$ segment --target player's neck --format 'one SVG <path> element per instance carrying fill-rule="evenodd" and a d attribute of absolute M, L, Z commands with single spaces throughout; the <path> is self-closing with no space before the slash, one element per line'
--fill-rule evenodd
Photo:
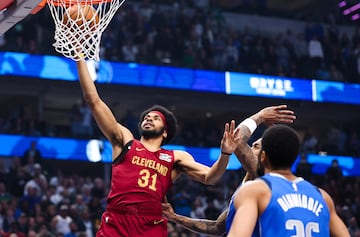
<path fill-rule="evenodd" d="M 154 152 L 159 150 L 161 146 L 162 141 L 162 137 L 158 138 L 151 138 L 147 139 L 143 137 L 141 137 L 140 141 L 144 146 L 147 150 Z"/>
<path fill-rule="evenodd" d="M 271 173 L 280 175 L 290 180 L 298 178 L 292 173 L 292 171 L 288 169 L 275 169 L 277 170 L 272 169 L 271 170 L 267 170 L 267 173 Z"/>

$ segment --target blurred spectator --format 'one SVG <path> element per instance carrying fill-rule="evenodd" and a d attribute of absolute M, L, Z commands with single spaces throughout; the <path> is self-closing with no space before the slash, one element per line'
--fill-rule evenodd
<path fill-rule="evenodd" d="M 23 233 L 25 235 L 27 234 L 29 230 L 28 221 L 28 217 L 25 213 L 21 213 L 17 220 L 18 226 L 18 228 L 17 226 L 19 232 Z"/>
<path fill-rule="evenodd" d="M 337 66 L 335 64 L 331 64 L 330 66 L 329 75 L 329 79 L 335 81 L 345 82 L 345 80 L 343 74 L 340 70 L 338 70 Z"/>
<path fill-rule="evenodd" d="M 24 191 L 25 184 L 26 184 L 29 178 L 23 167 L 18 167 L 13 177 L 12 175 L 11 181 L 10 190 L 9 188 L 10 193 L 16 197 L 20 197 L 23 195 Z"/>
<path fill-rule="evenodd" d="M 206 207 L 207 206 L 203 204 L 200 197 L 196 197 L 193 203 L 191 212 L 190 213 L 190 217 L 197 219 L 201 219 L 206 218 L 205 211 Z"/>
<path fill-rule="evenodd" d="M 280 74 L 278 70 L 278 75 L 281 76 L 285 76 L 285 71 L 286 73 L 289 69 L 290 57 L 290 53 L 288 49 L 282 41 L 281 38 L 281 37 L 279 34 L 275 48 L 275 54 L 277 58 L 277 65 L 282 69 Z M 284 75 L 281 75 L 282 74 Z"/>
<path fill-rule="evenodd" d="M 303 33 L 299 33 L 296 38 L 294 42 L 294 50 L 296 61 L 299 67 L 299 68 L 303 71 L 307 70 L 305 68 L 306 63 L 308 60 L 309 53 L 308 44 L 304 37 L 304 35 Z"/>
<path fill-rule="evenodd" d="M 345 205 L 343 205 L 340 214 L 341 214 L 340 216 L 343 220 L 346 225 L 349 226 L 350 223 L 352 218 L 353 217 L 350 209 L 349 206 Z"/>
<path fill-rule="evenodd" d="M 81 101 L 74 104 L 72 108 L 71 117 L 71 119 L 72 135 L 76 138 L 92 137 L 93 135 L 92 117 L 90 108 L 87 105 L 84 99 L 81 100 Z"/>
<path fill-rule="evenodd" d="M 78 231 L 78 226 L 76 222 L 75 221 L 71 221 L 69 225 L 70 227 L 70 232 L 65 234 L 64 233 L 64 237 L 78 237 L 77 233 Z"/>
<path fill-rule="evenodd" d="M 329 180 L 333 180 L 331 179 L 337 180 L 341 179 L 343 177 L 343 173 L 341 168 L 339 166 L 338 160 L 334 159 L 335 160 L 332 160 L 330 167 L 327 168 L 326 173 L 327 176 Z"/>
<path fill-rule="evenodd" d="M 53 237 L 54 235 L 50 232 L 49 227 L 45 224 L 41 224 L 38 231 L 38 236 L 36 237 Z"/>
<path fill-rule="evenodd" d="M 22 159 L 22 165 L 26 165 L 28 164 L 30 159 L 32 159 L 33 163 L 37 163 L 41 165 L 42 165 L 43 161 L 42 159 L 42 155 L 40 151 L 37 147 L 37 141 L 32 141 L 29 148 L 24 152 Z"/>
<path fill-rule="evenodd" d="M 5 210 L 5 215 L 3 217 L 3 226 L 2 230 L 5 232 L 6 232 L 10 231 L 11 225 L 16 222 L 15 210 L 13 208 L 9 207 Z"/>
<path fill-rule="evenodd" d="M 38 237 L 38 236 L 35 230 L 29 230 L 27 233 L 27 237 Z"/>
<path fill-rule="evenodd" d="M 189 194 L 188 195 L 187 190 L 179 190 L 179 193 L 175 194 L 174 199 L 173 197 L 174 207 L 175 212 L 181 214 L 181 215 L 190 216 L 191 210 L 191 198 Z"/>
<path fill-rule="evenodd" d="M 9 171 L 5 164 L 4 160 L 0 160 L 0 182 L 4 183 L 5 186 L 8 186 L 10 181 L 9 172 Z"/>
<path fill-rule="evenodd" d="M 27 215 L 35 215 L 36 206 L 40 204 L 41 200 L 41 198 L 39 194 L 38 188 L 30 185 L 26 187 L 26 190 L 24 190 L 24 195 L 21 197 L 20 197 L 18 205 L 19 209 Z"/>
<path fill-rule="evenodd" d="M 214 199 L 213 200 L 214 207 L 219 211 L 219 213 L 223 212 L 228 206 L 228 201 L 224 199 L 224 195 L 226 195 L 222 192 L 217 192 Z M 224 184 L 223 186 L 225 187 L 226 185 Z M 223 191 L 222 189 L 221 191 Z"/>
<path fill-rule="evenodd" d="M 66 235 L 70 233 L 71 232 L 70 225 L 71 221 L 72 223 L 72 219 L 69 215 L 68 213 L 69 211 L 69 206 L 64 204 L 60 206 L 59 210 L 59 214 L 53 217 L 51 224 L 55 231 L 55 233 L 60 233 L 64 235 Z"/>
<path fill-rule="evenodd" d="M 0 133 L 4 133 L 9 132 L 10 128 L 10 121 L 4 116 L 0 116 Z"/>
<path fill-rule="evenodd" d="M 128 39 L 122 47 L 122 49 L 121 49 L 124 60 L 124 61 L 129 62 L 136 62 L 137 56 L 139 52 L 138 49 L 139 48 L 135 45 L 129 40 Z"/>
<path fill-rule="evenodd" d="M 35 189 L 36 189 L 37 196 L 40 197 L 44 194 L 47 189 L 47 183 L 46 179 L 44 179 L 39 175 L 41 174 L 37 174 L 37 175 L 32 176 L 32 178 L 27 181 L 24 188 L 24 195 L 28 195 L 28 188 L 31 187 Z"/>
<path fill-rule="evenodd" d="M 90 213 L 88 209 L 84 209 L 80 214 L 81 215 L 79 220 L 78 221 L 78 230 L 86 233 L 87 237 L 95 237 L 96 233 L 96 227 L 94 222 L 91 218 Z"/>
<path fill-rule="evenodd" d="M 94 183 L 94 185 L 91 190 L 91 196 L 97 198 L 101 200 L 102 198 L 106 196 L 105 190 L 105 186 L 104 181 L 100 178 L 95 178 Z"/>
<path fill-rule="evenodd" d="M 302 153 L 300 156 L 300 160 L 296 167 L 296 169 L 295 174 L 300 177 L 302 177 L 306 179 L 310 179 L 310 178 L 312 174 L 312 166 L 311 164 L 307 162 L 307 157 L 306 153 Z"/>
<path fill-rule="evenodd" d="M 0 235 L 3 237 L 26 237 L 26 234 L 21 232 L 18 228 L 19 226 L 18 227 L 18 222 L 13 222 L 10 224 L 9 231 L 5 232 Z"/>
<path fill-rule="evenodd" d="M 316 75 L 316 79 L 323 80 L 328 80 L 326 81 L 330 80 L 330 73 L 325 63 L 326 62 L 322 62 L 322 64 L 321 62 L 318 68 L 317 66 Z"/>
<path fill-rule="evenodd" d="M 88 208 L 85 202 L 84 201 L 83 195 L 78 193 L 77 193 L 75 197 L 74 205 L 75 205 L 77 213 L 82 213 L 88 209 Z M 99 198 L 103 198 L 105 195 L 105 194 L 104 192 L 104 196 L 103 196 Z"/>
<path fill-rule="evenodd" d="M 308 44 L 309 55 L 310 61 L 311 59 L 310 64 L 314 72 L 320 67 L 323 62 L 324 56 L 323 48 L 322 44 L 319 40 L 318 36 L 314 35 L 313 35 Z"/>
<path fill-rule="evenodd" d="M 61 192 L 58 192 L 56 186 L 52 185 L 50 185 L 47 191 L 47 195 L 46 193 L 48 199 L 52 204 L 56 205 L 60 204 L 63 200 L 63 195 L 62 197 Z"/>
<path fill-rule="evenodd" d="M 13 197 L 7 190 L 6 186 L 3 181 L 2 183 L 0 180 L 0 203 L 6 203 L 12 199 Z"/>
<path fill-rule="evenodd" d="M 5 207 L 6 203 L 4 202 L 0 202 L 0 234 L 1 236 L 1 231 L 5 230 L 4 229 L 5 214 L 6 210 L 7 207 Z"/>
<path fill-rule="evenodd" d="M 354 68 L 355 68 L 354 72 L 356 76 L 357 79 L 353 82 L 358 83 L 360 83 L 360 42 L 357 42 L 356 46 L 353 51 L 354 63 Z"/>
<path fill-rule="evenodd" d="M 360 140 L 359 131 L 358 131 L 355 129 L 351 129 L 350 132 L 348 144 L 348 148 L 347 149 L 350 156 L 359 157 L 360 155 Z"/>
<path fill-rule="evenodd" d="M 10 177 L 15 177 L 17 172 L 19 168 L 22 168 L 22 164 L 21 163 L 22 161 L 20 157 L 16 156 L 15 156 L 11 158 L 11 163 L 9 169 L 9 173 Z"/>
<path fill-rule="evenodd" d="M 327 130 L 326 140 L 322 146 L 320 150 L 325 151 L 329 154 L 336 154 L 336 155 L 344 151 L 344 143 L 346 140 L 344 131 L 341 130 L 340 126 L 336 125 L 330 125 L 328 131 Z"/>
<path fill-rule="evenodd" d="M 306 154 L 311 153 L 317 153 L 318 151 L 318 139 L 310 129 L 305 132 L 302 145 L 302 152 Z"/>
<path fill-rule="evenodd" d="M 206 217 L 212 220 L 216 220 L 220 213 L 221 213 L 214 205 L 213 200 L 209 199 L 207 201 L 207 206 L 205 210 Z"/>

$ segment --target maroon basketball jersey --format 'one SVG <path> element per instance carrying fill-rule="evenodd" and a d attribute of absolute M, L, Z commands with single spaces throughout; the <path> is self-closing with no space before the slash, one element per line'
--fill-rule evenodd
<path fill-rule="evenodd" d="M 112 172 L 111 189 L 108 195 L 108 207 L 117 207 L 145 203 L 160 203 L 168 190 L 172 185 L 171 173 L 174 163 L 174 152 L 169 150 L 161 149 L 155 152 L 148 151 L 138 140 L 134 140 L 126 147 L 124 147 L 124 151 L 129 150 L 124 154 L 120 155 L 118 163 L 115 159 L 112 165 Z"/>

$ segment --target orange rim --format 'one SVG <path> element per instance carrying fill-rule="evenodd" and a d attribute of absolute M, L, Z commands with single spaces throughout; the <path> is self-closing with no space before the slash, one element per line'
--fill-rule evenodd
<path fill-rule="evenodd" d="M 96 5 L 102 3 L 110 2 L 113 0 L 54 0 L 50 2 L 47 3 L 56 6 L 65 6 L 67 7 L 75 5 Z M 46 0 L 45 1 L 46 3 Z"/>
<path fill-rule="evenodd" d="M 31 10 L 30 14 L 34 14 L 33 15 L 38 13 L 46 4 L 47 0 L 42 0 L 36 7 Z"/>

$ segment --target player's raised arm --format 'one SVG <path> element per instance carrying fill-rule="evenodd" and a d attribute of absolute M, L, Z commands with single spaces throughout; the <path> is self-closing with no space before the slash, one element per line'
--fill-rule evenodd
<path fill-rule="evenodd" d="M 170 221 L 179 224 L 183 226 L 187 229 L 191 231 L 196 233 L 217 236 L 222 236 L 225 232 L 225 223 L 228 210 L 227 209 L 220 214 L 217 220 L 199 219 L 192 218 L 175 213 L 170 203 L 166 202 L 162 204 L 163 215 Z"/>
<path fill-rule="evenodd" d="M 235 153 L 238 159 L 248 173 L 247 175 L 247 179 L 253 179 L 258 176 L 256 172 L 257 166 L 257 158 L 252 149 L 257 149 L 257 147 L 252 148 L 247 144 L 252 134 L 256 129 L 259 125 L 264 124 L 270 126 L 276 123 L 293 123 L 296 118 L 294 111 L 287 108 L 287 105 L 279 105 L 277 106 L 272 106 L 266 107 L 262 109 L 258 112 L 254 114 L 240 123 L 236 129 L 239 130 L 238 135 L 239 136 L 238 143 Z M 255 142 L 253 145 L 254 146 L 258 145 Z"/>
<path fill-rule="evenodd" d="M 225 171 L 229 161 L 229 156 L 233 153 L 236 148 L 237 144 L 237 132 L 235 132 L 235 122 L 233 119 L 230 124 L 226 122 L 223 136 L 220 147 L 221 151 L 218 160 L 210 167 L 206 166 L 195 161 L 194 157 L 187 152 L 178 150 L 174 151 L 175 155 L 176 165 L 179 168 L 172 178 L 175 179 L 182 173 L 187 174 L 195 180 L 209 185 L 213 185 L 218 182 Z"/>
<path fill-rule="evenodd" d="M 112 144 L 114 148 L 118 147 L 121 149 L 122 146 L 130 140 L 133 139 L 133 136 L 129 130 L 117 122 L 115 117 L 110 109 L 99 96 L 96 86 L 91 77 L 86 64 L 82 59 L 77 62 L 78 75 L 84 98 L 92 112 L 92 114 L 102 132 L 106 137 Z M 115 150 L 113 157 L 117 155 L 120 152 Z"/>

